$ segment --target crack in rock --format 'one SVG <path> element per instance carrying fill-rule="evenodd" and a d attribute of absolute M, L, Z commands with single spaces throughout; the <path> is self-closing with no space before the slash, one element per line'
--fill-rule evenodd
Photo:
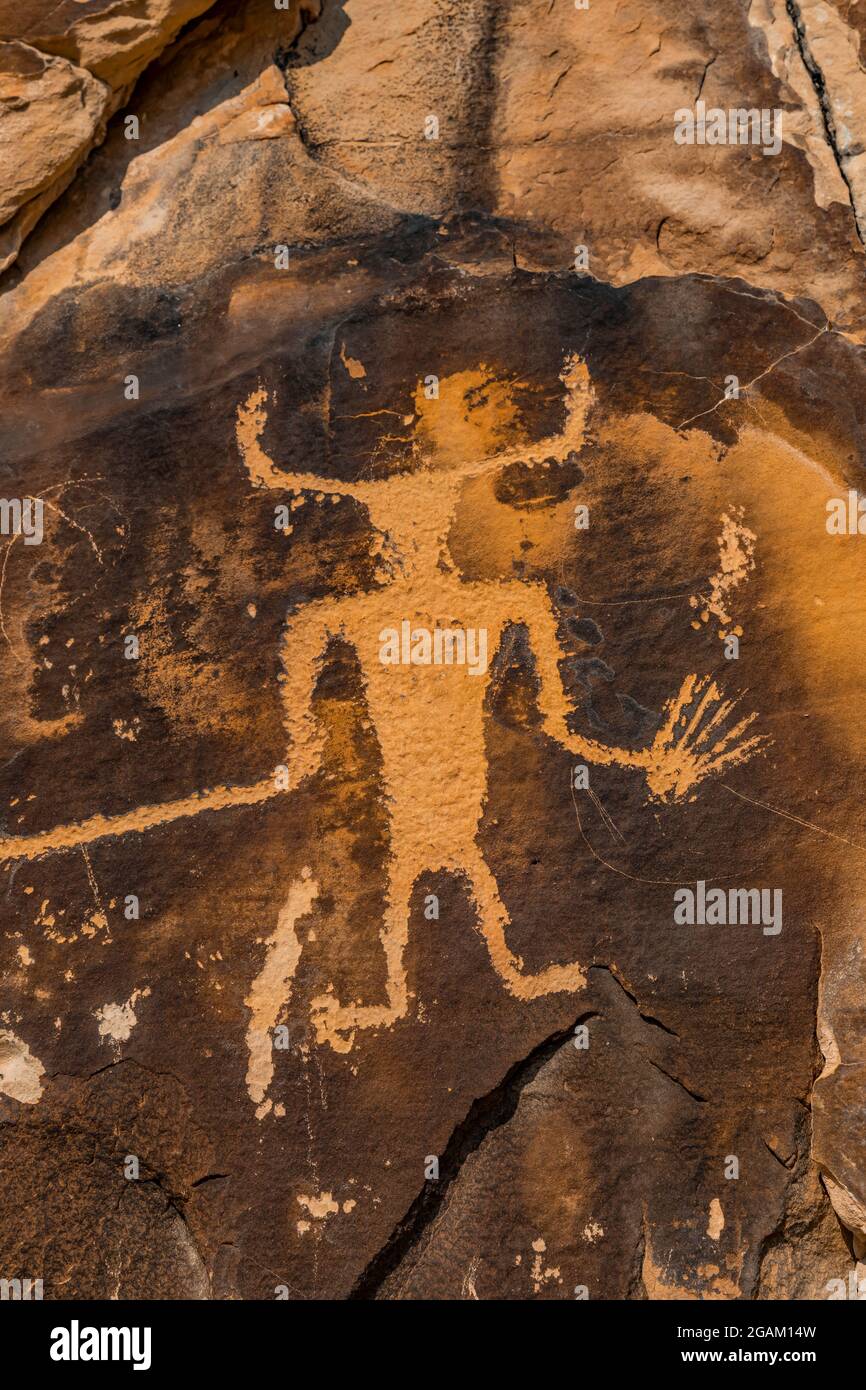
<path fill-rule="evenodd" d="M 847 190 L 859 240 L 866 248 L 866 216 L 861 220 L 851 179 L 846 168 L 845 158 L 840 150 L 835 120 L 824 75 L 814 56 L 799 5 L 793 0 L 786 0 L 786 8 L 793 26 L 795 41 L 804 66 L 812 82 L 821 112 L 826 140 Z"/>
<path fill-rule="evenodd" d="M 525 1057 L 514 1064 L 496 1086 L 484 1096 L 475 1100 L 464 1118 L 454 1130 L 439 1160 L 439 1179 L 434 1183 L 427 1181 L 384 1245 L 363 1271 L 349 1295 L 349 1300 L 372 1300 L 411 1250 L 421 1243 L 442 1209 L 448 1190 L 459 1175 L 465 1162 L 481 1145 L 488 1135 L 512 1119 L 525 1089 L 535 1078 L 540 1070 L 573 1036 L 576 1027 L 600 1016 L 597 1009 L 588 1009 L 581 1013 L 565 1028 L 553 1034 L 539 1044 Z"/>

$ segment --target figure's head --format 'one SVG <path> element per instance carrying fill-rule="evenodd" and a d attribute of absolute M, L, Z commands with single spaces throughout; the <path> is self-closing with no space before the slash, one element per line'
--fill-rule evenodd
<path fill-rule="evenodd" d="M 420 306 L 408 293 L 383 305 L 374 304 L 339 325 L 330 339 L 309 344 L 303 358 L 263 373 L 240 410 L 238 438 L 253 474 L 262 467 L 261 453 L 274 461 L 285 484 L 361 496 L 369 485 L 418 474 L 468 477 L 522 463 L 524 472 L 512 475 L 506 493 L 517 502 L 523 490 L 529 502 L 538 501 L 545 489 L 534 487 L 526 469 L 570 464 L 574 482 L 580 480 L 572 458 L 582 445 L 591 393 L 574 331 L 562 322 L 562 295 L 546 284 L 516 280 L 505 295 L 490 284 L 470 282 Z"/>
<path fill-rule="evenodd" d="M 563 389 L 564 414 L 558 432 L 540 438 L 530 435 L 521 415 L 521 397 L 525 384 L 484 364 L 417 383 L 412 410 L 401 419 L 405 434 L 397 441 L 388 435 L 381 438 L 367 474 L 353 479 L 337 478 L 295 467 L 279 453 L 274 458 L 261 447 L 273 401 L 260 385 L 238 406 L 236 434 L 245 465 L 255 485 L 318 490 L 366 498 L 395 478 L 425 474 L 461 479 L 511 470 L 511 492 L 523 482 L 528 506 L 543 493 L 534 495 L 526 474 L 537 467 L 546 470 L 558 466 L 574 484 L 581 479 L 575 458 L 583 444 L 592 396 L 587 367 L 575 356 L 567 356 L 558 375 Z M 412 446 L 392 455 L 387 446 L 395 442 Z"/>
<path fill-rule="evenodd" d="M 238 409 L 237 438 L 247 471 L 256 485 L 306 493 L 350 496 L 363 503 L 382 538 L 382 579 L 431 567 L 469 572 L 494 562 L 521 574 L 528 553 L 539 545 L 541 524 L 547 548 L 563 543 L 569 498 L 584 476 L 577 456 L 583 447 L 592 397 L 588 371 L 575 340 L 585 334 L 562 285 L 518 277 L 507 285 L 467 281 L 419 304 L 410 294 L 369 307 L 338 326 L 332 336 L 277 372 L 265 372 Z M 482 558 L 471 539 L 472 534 L 496 538 L 496 554 Z M 529 515 L 560 508 L 552 527 Z"/>

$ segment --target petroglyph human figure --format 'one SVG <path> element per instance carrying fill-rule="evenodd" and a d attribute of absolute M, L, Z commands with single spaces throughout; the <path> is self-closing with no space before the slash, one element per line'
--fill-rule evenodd
<path fill-rule="evenodd" d="M 732 707 L 710 679 L 689 675 L 668 705 L 651 746 L 638 750 L 611 747 L 572 732 L 559 664 L 564 658 L 548 593 L 542 583 L 519 580 L 466 581 L 449 551 L 448 538 L 462 487 L 471 479 L 518 462 L 562 461 L 583 444 L 590 391 L 585 366 L 569 358 L 563 373 L 567 407 L 564 427 L 557 436 L 477 459 L 456 458 L 454 448 L 432 446 L 420 466 L 376 480 L 347 482 L 282 469 L 263 451 L 261 439 L 267 420 L 267 392 L 256 389 L 237 411 L 237 440 L 251 483 L 283 493 L 347 494 L 366 506 L 372 526 L 386 540 L 382 555 L 388 581 L 371 591 L 310 602 L 288 618 L 282 637 L 283 681 L 281 695 L 287 737 L 287 785 L 269 777 L 250 786 L 222 787 L 177 801 L 2 842 L 0 856 L 29 858 L 186 817 L 264 801 L 296 786 L 319 769 L 324 739 L 313 715 L 313 694 L 330 641 L 339 637 L 355 648 L 361 669 L 369 713 L 379 743 L 390 834 L 385 915 L 380 934 L 387 970 L 385 1003 L 339 1002 L 330 992 L 312 1001 L 313 1019 L 319 1041 L 347 1051 L 357 1030 L 387 1026 L 407 1015 L 408 999 L 405 959 L 412 888 L 423 871 L 447 870 L 465 879 L 493 966 L 511 994 L 522 1000 L 581 989 L 585 978 L 579 963 L 555 964 L 531 975 L 507 945 L 508 914 L 476 840 L 488 790 L 483 709 L 492 669 L 470 671 L 466 664 L 384 664 L 380 658 L 382 630 L 402 627 L 485 630 L 489 653 L 495 653 L 508 626 L 524 625 L 534 657 L 543 727 L 548 736 L 583 762 L 636 770 L 645 777 L 649 796 L 662 801 L 688 798 L 703 778 L 750 756 L 763 740 L 745 736 L 753 715 L 724 731 Z"/>

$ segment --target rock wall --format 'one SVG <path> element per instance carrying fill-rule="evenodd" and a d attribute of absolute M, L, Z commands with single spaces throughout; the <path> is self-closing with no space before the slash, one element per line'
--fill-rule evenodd
<path fill-rule="evenodd" d="M 866 549 L 858 507 L 866 451 L 864 14 L 841 0 L 696 1 L 290 0 L 0 3 L 0 548 L 0 1170 L 0 1278 L 43 1278 L 46 1298 L 825 1299 L 837 1280 L 866 1276 L 866 1153 L 864 1136 L 863 721 Z"/>

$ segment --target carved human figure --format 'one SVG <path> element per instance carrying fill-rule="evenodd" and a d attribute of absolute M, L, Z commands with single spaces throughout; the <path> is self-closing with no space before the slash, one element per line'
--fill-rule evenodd
<path fill-rule="evenodd" d="M 347 482 L 283 469 L 268 456 L 260 442 L 267 420 L 267 393 L 259 387 L 238 407 L 236 432 L 241 459 L 253 486 L 283 493 L 347 494 L 366 506 L 372 527 L 385 539 L 386 582 L 368 592 L 310 602 L 287 619 L 280 644 L 285 677 L 281 689 L 288 775 L 264 778 L 250 785 L 224 786 L 110 817 L 97 816 L 39 834 L 0 842 L 0 858 L 29 859 L 233 806 L 257 804 L 296 788 L 319 769 L 323 741 L 311 708 L 315 687 L 330 641 L 343 638 L 358 655 L 370 717 L 379 743 L 390 834 L 385 915 L 380 931 L 387 971 L 385 1003 L 339 1002 L 330 992 L 312 1001 L 313 1020 L 319 1041 L 346 1051 L 358 1030 L 388 1026 L 408 1012 L 405 958 L 413 883 L 424 871 L 447 870 L 465 878 L 492 964 L 508 990 L 522 1001 L 555 992 L 576 992 L 585 984 L 578 961 L 529 973 L 507 943 L 508 914 L 477 842 L 487 791 L 483 709 L 492 671 L 452 661 L 432 665 L 382 661 L 382 633 L 391 629 L 484 631 L 488 652 L 494 654 L 510 624 L 524 626 L 535 661 L 539 707 L 545 733 L 582 762 L 634 771 L 645 777 L 648 797 L 668 801 L 688 798 L 702 779 L 749 758 L 764 742 L 749 730 L 753 714 L 729 727 L 732 706 L 713 681 L 690 673 L 670 700 L 651 745 L 637 749 L 610 746 L 570 731 L 570 707 L 558 668 L 564 656 L 546 587 L 530 580 L 466 581 L 450 552 L 448 539 L 461 491 L 469 480 L 520 463 L 544 466 L 567 459 L 582 447 L 591 395 L 585 366 L 573 356 L 564 362 L 565 422 L 557 435 L 478 458 L 455 459 L 454 449 L 431 447 L 413 468 L 376 480 Z"/>

